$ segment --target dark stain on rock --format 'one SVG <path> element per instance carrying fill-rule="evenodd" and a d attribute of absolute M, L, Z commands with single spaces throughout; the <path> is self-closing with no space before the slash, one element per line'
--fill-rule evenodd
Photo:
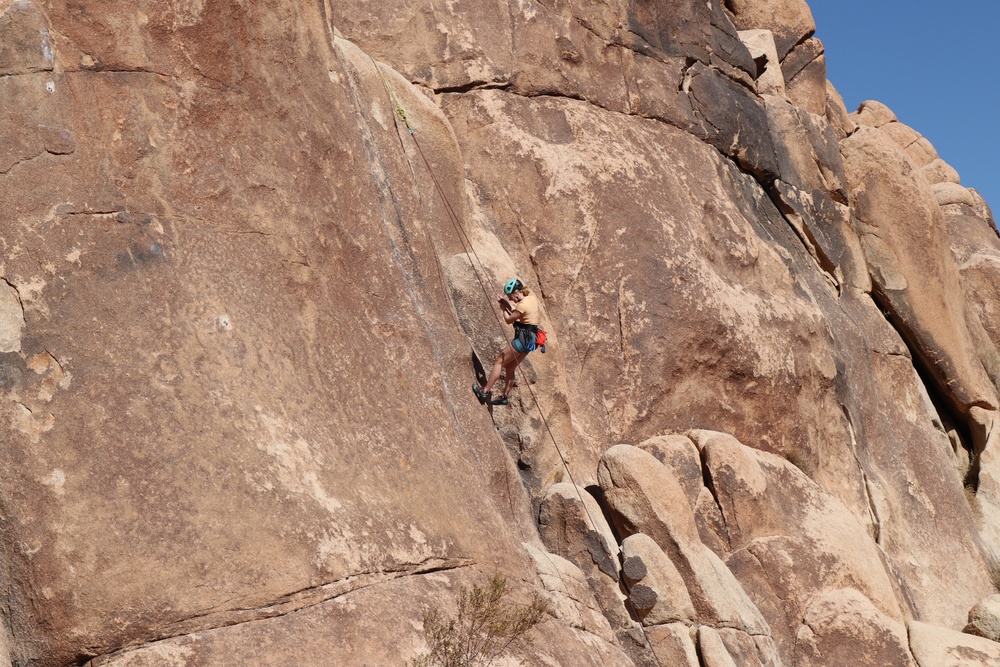
<path fill-rule="evenodd" d="M 156 241 L 151 241 L 147 243 L 141 243 L 133 242 L 127 251 L 116 253 L 116 262 L 119 269 L 129 269 L 140 268 L 167 260 L 166 252 L 160 243 Z"/>
<path fill-rule="evenodd" d="M 27 370 L 23 359 L 20 354 L 12 352 L 0 354 L 0 390 L 5 391 L 11 391 L 23 385 L 23 379 L 24 375 Z"/>

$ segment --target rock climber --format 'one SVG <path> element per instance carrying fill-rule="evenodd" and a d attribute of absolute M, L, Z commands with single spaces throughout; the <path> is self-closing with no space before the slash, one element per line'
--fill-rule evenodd
<path fill-rule="evenodd" d="M 530 352 L 536 349 L 539 331 L 540 313 L 539 303 L 536 296 L 515 277 L 504 284 L 504 294 L 512 301 L 513 305 L 502 295 L 497 295 L 497 300 L 503 310 L 505 323 L 514 325 L 515 335 L 496 359 L 487 382 L 483 387 L 474 382 L 472 389 L 482 404 L 488 402 L 493 405 L 508 405 L 509 395 L 514 383 L 516 368 Z M 505 371 L 505 383 L 502 395 L 498 398 L 491 400 L 491 391 L 494 384 L 499 378 L 502 371 Z"/>

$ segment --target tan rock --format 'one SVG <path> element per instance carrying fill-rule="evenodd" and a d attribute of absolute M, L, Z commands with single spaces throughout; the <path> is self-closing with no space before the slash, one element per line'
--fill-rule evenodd
<path fill-rule="evenodd" d="M 637 448 L 626 445 L 618 445 L 608 450 L 601 460 L 598 477 L 620 533 L 629 535 L 640 532 L 648 534 L 675 565 L 686 585 L 700 622 L 741 629 L 754 634 L 770 634 L 768 626 L 735 578 L 718 556 L 701 543 L 686 496 L 671 472 L 651 455 Z"/>
<path fill-rule="evenodd" d="M 539 533 L 550 550 L 581 566 L 594 565 L 607 576 L 617 580 L 619 546 L 596 500 L 585 490 L 568 483 L 561 483 L 551 486 L 541 502 L 539 512 Z"/>
<path fill-rule="evenodd" d="M 82 23 L 76 9 L 55 2 L 45 9 L 59 70 L 0 77 L 4 111 L 4 130 L 24 122 L 33 152 L 0 178 L 0 202 L 17 216 L 4 219 L 2 237 L 22 251 L 3 255 L 6 297 L 16 288 L 24 317 L 21 348 L 3 354 L 5 455 L 22 463 L 4 467 L 6 547 L 22 542 L 33 555 L 2 559 L 9 576 L 5 604 L 14 662 L 60 665 L 165 637 L 256 621 L 323 603 L 361 581 L 373 585 L 488 559 L 500 573 L 534 580 L 520 544 L 534 525 L 531 507 L 491 423 L 477 404 L 469 405 L 469 343 L 458 328 L 437 255 L 448 221 L 443 205 L 426 196 L 426 175 L 417 176 L 413 142 L 397 127 L 382 77 L 371 60 L 331 34 L 320 5 L 291 7 L 94 3 Z M 384 77 L 405 105 L 446 193 L 464 189 L 461 159 L 443 114 L 426 96 L 387 69 Z M 403 393 L 383 390 L 403 368 L 423 369 Z M 374 598 L 357 620 L 397 607 Z M 259 648 L 259 665 L 296 660 Z M 392 641 L 369 656 L 406 654 Z M 417 605 L 398 623 L 420 625 Z M 4 299 L 3 319 L 13 318 L 13 299 Z M 353 314 L 341 318 L 342 298 L 355 305 Z M 308 647 L 302 626 L 288 635 Z M 233 660 L 253 661 L 228 644 Z M 433 429 L 413 427 L 417 412 Z"/>
<path fill-rule="evenodd" d="M 958 172 L 948 164 L 939 158 L 922 167 L 920 171 L 927 180 L 932 185 L 940 183 L 960 183 L 960 178 Z M 939 204 L 941 203 L 939 198 Z"/>
<path fill-rule="evenodd" d="M 975 204 L 973 197 L 969 190 L 956 182 L 939 182 L 932 185 L 931 189 L 938 204 L 942 206 L 953 204 L 963 204 L 971 207 Z"/>
<path fill-rule="evenodd" d="M 971 358 L 972 346 L 962 310 L 958 275 L 946 237 L 942 215 L 925 180 L 915 175 L 913 168 L 898 146 L 883 133 L 892 123 L 878 130 L 860 129 L 841 143 L 851 187 L 851 203 L 857 217 L 862 244 L 878 291 L 885 306 L 911 325 L 903 327 L 903 334 L 919 352 L 935 383 L 945 394 L 959 412 L 966 412 L 973 403 L 996 407 L 997 397 L 978 359 Z"/>
<path fill-rule="evenodd" d="M 638 626 L 630 617 L 626 607 L 626 598 L 619 583 L 620 553 L 619 546 L 600 508 L 589 493 L 568 483 L 552 485 L 540 503 L 538 518 L 539 533 L 549 551 L 569 560 L 577 566 L 585 577 L 590 589 L 586 595 L 577 594 L 574 599 L 587 600 L 592 595 L 600 611 L 617 636 L 626 636 Z M 581 496 L 586 507 L 580 503 Z M 596 532 L 592 524 L 597 524 Z"/>
<path fill-rule="evenodd" d="M 0 12 L 0 76 L 17 75 L 54 70 L 53 48 L 45 16 L 35 3 L 23 0 L 11 4 L 5 3 Z"/>
<path fill-rule="evenodd" d="M 807 608 L 801 625 L 797 633 L 795 654 L 801 667 L 811 667 L 845 665 L 874 665 L 914 667 L 915 663 L 909 652 L 906 628 L 902 622 L 888 617 L 875 608 L 867 598 L 855 589 L 829 590 L 816 597 Z"/>
<path fill-rule="evenodd" d="M 884 124 L 878 127 L 880 131 L 891 139 L 901 148 L 905 150 L 910 146 L 923 138 L 921 134 L 909 126 L 897 121 Z"/>
<path fill-rule="evenodd" d="M 740 30 L 765 29 L 773 33 L 779 58 L 784 59 L 788 52 L 805 37 L 812 34 L 816 28 L 810 9 L 804 0 L 732 0 L 725 5 L 733 13 L 733 21 Z"/>
<path fill-rule="evenodd" d="M 785 216 L 800 234 L 818 266 L 839 289 L 848 286 L 868 293 L 872 286 L 868 265 L 856 228 L 852 221 L 850 208 L 833 199 L 825 190 L 804 191 L 780 181 L 776 181 L 772 192 L 776 202 Z"/>
<path fill-rule="evenodd" d="M 821 116 L 825 114 L 827 98 L 824 48 L 820 39 L 810 38 L 793 49 L 782 61 L 782 69 L 786 84 L 787 95 L 793 104 L 812 113 Z"/>
<path fill-rule="evenodd" d="M 747 48 L 757 64 L 758 74 L 756 78 L 756 90 L 759 95 L 772 95 L 785 98 L 785 82 L 775 44 L 773 33 L 768 29 L 739 30 L 739 37 Z"/>
<path fill-rule="evenodd" d="M 550 614 L 570 627 L 582 629 L 610 644 L 616 643 L 614 632 L 593 593 L 584 572 L 573 563 L 557 555 L 525 543 L 524 547 L 534 562 L 541 582 L 545 590 Z"/>
<path fill-rule="evenodd" d="M 932 163 L 934 160 L 939 159 L 939 155 L 930 142 L 926 138 L 922 137 L 906 147 L 905 151 L 913 164 L 919 167 Z"/>
<path fill-rule="evenodd" d="M 701 544 L 685 491 L 671 470 L 658 461 L 652 454 L 630 445 L 617 445 L 604 452 L 598 470 L 598 479 L 606 500 L 613 510 L 616 523 L 620 521 L 619 533 L 628 535 L 639 532 L 646 533 L 665 550 L 675 549 L 677 545 Z"/>
<path fill-rule="evenodd" d="M 964 632 L 988 639 L 995 642 L 1000 641 L 1000 595 L 993 595 L 983 600 L 969 611 L 969 620 Z"/>
<path fill-rule="evenodd" d="M 458 588 L 482 583 L 482 573 L 473 576 L 448 572 L 412 577 L 402 577 L 382 584 L 358 588 L 325 603 L 304 609 L 300 612 L 167 639 L 127 650 L 95 662 L 94 667 L 155 667 L 202 664 L 224 667 L 264 667 L 280 663 L 303 666 L 356 665 L 397 665 L 426 652 L 428 648 L 419 619 L 426 610 L 435 606 L 447 614 L 453 614 Z M 547 619 L 530 632 L 533 642 L 530 648 L 517 650 L 506 659 L 525 663 L 534 659 L 562 667 L 634 667 L 634 663 L 618 647 L 584 631 Z M 530 592 L 512 586 L 511 602 L 527 602 Z M 370 616 L 362 612 L 369 609 L 388 609 L 392 612 Z"/>
<path fill-rule="evenodd" d="M 988 227 L 992 227 L 993 231 L 997 230 L 995 221 L 990 207 L 980 193 L 973 188 L 969 188 L 970 193 L 972 193 L 974 200 L 974 209 L 977 217 L 986 222 Z"/>
<path fill-rule="evenodd" d="M 683 579 L 674 564 L 650 537 L 640 532 L 626 538 L 622 543 L 623 570 L 630 589 L 634 591 L 638 584 L 647 589 L 653 594 L 630 595 L 632 603 L 644 625 L 648 626 L 681 622 L 690 624 L 696 620 L 696 614 Z M 630 572 L 642 573 L 643 569 L 645 573 L 638 577 L 630 577 Z"/>
<path fill-rule="evenodd" d="M 695 644 L 692 638 L 692 632 L 687 625 L 677 623 L 651 627 L 646 629 L 646 635 L 652 648 L 657 664 L 681 667 L 701 667 Z"/>
<path fill-rule="evenodd" d="M 680 483 L 687 495 L 690 506 L 694 510 L 701 492 L 704 487 L 703 482 L 701 461 L 699 451 L 691 440 L 687 436 L 677 434 L 650 438 L 636 445 L 640 449 L 652 454 L 655 458 L 668 468 L 672 470 L 675 477 Z"/>
<path fill-rule="evenodd" d="M 910 621 L 908 625 L 909 635 L 909 645 L 918 667 L 989 667 L 1000 663 L 1000 643 L 958 632 L 953 630 L 916 621 Z"/>
<path fill-rule="evenodd" d="M 752 636 L 742 631 L 726 628 L 718 628 L 717 631 L 729 655 L 739 667 L 781 667 L 783 663 L 771 637 L 762 635 Z"/>
<path fill-rule="evenodd" d="M 823 119 L 796 107 L 781 99 L 771 96 L 764 96 L 771 130 L 776 138 L 775 145 L 779 166 L 779 176 L 782 181 L 804 191 L 822 190 L 842 204 L 847 203 L 846 178 L 843 160 L 839 150 L 837 137 L 831 126 Z"/>
<path fill-rule="evenodd" d="M 702 542 L 718 555 L 724 558 L 731 552 L 731 548 L 724 518 L 716 500 L 709 489 L 703 488 L 699 494 L 695 509 L 695 519 Z"/>
<path fill-rule="evenodd" d="M 842 139 L 851 134 L 858 127 L 848 112 L 842 97 L 829 80 L 826 82 L 827 92 L 827 96 L 826 117 L 837 133 L 838 139 Z"/>
<path fill-rule="evenodd" d="M 895 114 L 885 105 L 877 101 L 872 100 L 868 100 L 861 103 L 858 109 L 850 115 L 852 119 L 858 126 L 880 128 L 889 123 L 898 121 Z"/>
<path fill-rule="evenodd" d="M 7 283 L 0 281 L 0 352 L 19 352 L 21 348 L 21 340 L 25 323 L 23 309 L 20 298 L 16 290 Z"/>
<path fill-rule="evenodd" d="M 702 661 L 703 667 L 739 667 L 730 655 L 722 638 L 717 630 L 709 626 L 701 625 L 698 630 L 698 645 Z"/>
<path fill-rule="evenodd" d="M 735 551 L 772 536 L 788 536 L 809 544 L 811 555 L 795 566 L 813 572 L 810 577 L 802 577 L 792 572 L 785 572 L 779 560 L 766 570 L 770 588 L 786 603 L 801 609 L 816 594 L 826 588 L 848 585 L 858 587 L 885 613 L 900 622 L 903 618 L 892 585 L 883 567 L 881 554 L 869 533 L 837 499 L 825 493 L 792 464 L 776 456 L 751 449 L 730 438 L 714 437 L 704 445 L 704 456 L 715 495 L 725 518 L 731 548 Z M 808 562 L 815 562 L 817 568 L 808 567 Z"/>

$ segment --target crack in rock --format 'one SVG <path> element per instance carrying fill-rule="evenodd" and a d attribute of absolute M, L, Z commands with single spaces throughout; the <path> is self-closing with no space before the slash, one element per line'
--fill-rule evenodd
<path fill-rule="evenodd" d="M 95 657 L 87 663 L 87 667 L 100 667 L 127 650 L 131 651 L 162 641 L 186 635 L 229 627 L 279 617 L 321 604 L 357 591 L 405 577 L 422 575 L 465 568 L 474 565 L 475 561 L 469 558 L 429 558 L 419 563 L 402 564 L 389 570 L 357 573 L 329 583 L 303 589 L 281 597 L 275 601 L 264 606 L 249 608 L 237 608 L 217 611 L 211 610 L 167 625 L 156 635 L 119 648 L 100 656 Z"/>

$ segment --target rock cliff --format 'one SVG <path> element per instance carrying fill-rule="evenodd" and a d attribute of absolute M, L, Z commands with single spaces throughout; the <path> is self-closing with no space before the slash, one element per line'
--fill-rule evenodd
<path fill-rule="evenodd" d="M 420 618 L 428 606 L 450 607 L 458 589 L 499 572 L 520 601 L 540 592 L 551 604 L 533 645 L 510 658 L 524 665 L 663 666 L 997 665 L 1000 550 L 1000 239 L 989 207 L 917 132 L 876 101 L 850 113 L 826 77 L 824 49 L 804 0 L 437 0 L 388 3 L 0 0 L 0 407 L 5 434 L 0 471 L 0 666 L 184 667 L 234 665 L 399 666 L 426 649 Z M 468 389 L 509 337 L 491 313 L 492 294 L 515 274 L 541 297 L 547 352 L 530 354 L 509 407 L 483 408 Z"/>

